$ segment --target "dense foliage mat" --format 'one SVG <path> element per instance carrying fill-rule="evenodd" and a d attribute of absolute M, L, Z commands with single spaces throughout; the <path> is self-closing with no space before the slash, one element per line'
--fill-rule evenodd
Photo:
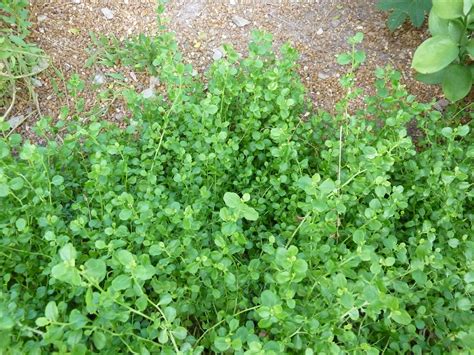
<path fill-rule="evenodd" d="M 468 124 L 461 125 L 454 116 L 449 122 L 427 104 L 420 104 L 399 84 L 399 73 L 377 70 L 376 96 L 366 96 L 364 110 L 353 112 L 347 108 L 352 99 L 363 97 L 351 72 L 341 80 L 348 96 L 335 106 L 335 113 L 314 112 L 305 100 L 304 89 L 295 73 L 296 52 L 287 45 L 275 56 L 269 36 L 256 33 L 245 59 L 226 47 L 226 58 L 214 63 L 203 82 L 190 66 L 182 63 L 171 35 L 165 33 L 142 43 L 153 47 L 153 57 L 147 59 L 144 51 L 135 54 L 154 67 L 167 92 L 148 99 L 130 90 L 125 93 L 132 115 L 125 130 L 99 120 L 78 124 L 69 123 L 60 140 L 56 138 L 64 123 L 53 126 L 46 119 L 39 122 L 37 132 L 47 143 L 37 146 L 14 134 L 0 141 L 0 265 L 2 281 L 0 292 L 0 347 L 9 354 L 42 353 L 125 353 L 154 354 L 231 352 L 251 354 L 428 353 L 467 352 L 474 347 L 473 293 L 474 289 L 473 176 L 474 145 Z M 415 146 L 405 127 L 414 119 L 424 135 Z M 80 91 L 81 83 L 69 82 Z"/>

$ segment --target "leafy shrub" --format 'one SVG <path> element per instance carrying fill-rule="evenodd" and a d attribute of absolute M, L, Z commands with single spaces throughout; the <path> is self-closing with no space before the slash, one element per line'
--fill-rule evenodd
<path fill-rule="evenodd" d="M 457 101 L 462 99 L 470 93 L 474 76 L 474 39 L 472 33 L 474 29 L 474 8 L 471 0 L 455 0 L 451 1 L 433 0 L 433 7 L 429 16 L 429 30 L 432 36 L 420 45 L 414 55 L 412 66 L 418 73 L 418 79 L 429 84 L 441 84 L 445 96 L 452 101 Z"/>
<path fill-rule="evenodd" d="M 26 42 L 26 38 L 29 34 L 29 28 L 31 24 L 28 20 L 28 9 L 29 1 L 25 0 L 0 0 L 0 106 L 6 107 L 6 111 L 1 113 L 7 117 L 14 107 L 16 96 L 18 89 L 18 80 L 24 80 L 33 98 L 35 94 L 30 79 L 48 67 L 48 59 L 41 50 L 36 45 Z"/>
<path fill-rule="evenodd" d="M 387 25 L 391 31 L 393 31 L 403 24 L 408 18 L 415 27 L 420 28 L 424 22 L 425 18 L 425 15 L 429 13 L 432 6 L 432 0 L 379 0 L 377 4 L 379 9 L 390 12 L 389 19 L 388 17 Z"/>
<path fill-rule="evenodd" d="M 351 70 L 342 80 L 348 96 L 336 105 L 337 114 L 313 113 L 305 98 L 305 91 L 295 71 L 296 52 L 286 44 L 276 56 L 269 35 L 255 34 L 246 59 L 227 46 L 225 59 L 214 62 L 204 83 L 180 58 L 173 39 L 166 34 L 151 39 L 159 50 L 152 63 L 167 91 L 150 100 L 130 90 L 124 93 L 132 113 L 126 130 L 93 118 L 86 124 L 39 122 L 36 130 L 48 143 L 38 146 L 14 134 L 0 141 L 0 211 L 2 287 L 0 293 L 0 347 L 11 353 L 187 353 L 234 352 L 244 354 L 319 353 L 425 353 L 466 352 L 474 346 L 474 318 L 472 306 L 474 286 L 473 197 L 473 170 L 474 148 L 469 126 L 453 122 L 451 128 L 429 104 L 418 103 L 399 83 L 400 75 L 390 70 L 377 70 L 376 96 L 366 98 L 366 109 L 352 113 L 348 108 L 351 100 L 362 95 Z M 404 126 L 414 118 L 425 135 L 417 150 Z M 80 91 L 84 85 L 76 77 L 69 85 L 72 91 Z M 60 144 L 53 138 L 66 128 Z"/>

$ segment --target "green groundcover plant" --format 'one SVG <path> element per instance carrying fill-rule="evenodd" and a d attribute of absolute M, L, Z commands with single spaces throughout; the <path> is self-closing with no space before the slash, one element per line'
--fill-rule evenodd
<path fill-rule="evenodd" d="M 472 309 L 474 287 L 473 174 L 474 146 L 469 124 L 461 124 L 456 115 L 449 122 L 427 104 L 418 103 L 399 82 L 400 74 L 390 70 L 377 70 L 376 95 L 366 97 L 364 109 L 352 113 L 348 108 L 351 100 L 362 95 L 351 71 L 341 81 L 348 95 L 335 105 L 335 114 L 312 111 L 295 68 L 297 53 L 286 44 L 276 56 L 269 35 L 255 34 L 244 59 L 228 46 L 225 58 L 213 63 L 204 82 L 181 58 L 171 35 L 164 33 L 152 38 L 154 55 L 150 62 L 167 91 L 147 99 L 130 89 L 124 93 L 132 115 L 125 130 L 98 119 L 79 124 L 41 120 L 35 130 L 45 143 L 36 145 L 14 134 L 0 140 L 0 263 L 2 285 L 0 291 L 0 348 L 7 354 L 71 353 L 197 354 L 202 353 L 277 354 L 469 353 L 474 347 L 474 317 Z M 423 133 L 416 147 L 407 133 L 406 124 L 414 119 Z M 80 92 L 83 85 L 74 79 L 69 88 Z M 353 68 L 362 56 L 353 50 Z M 360 34 L 351 43 L 361 40 Z"/>

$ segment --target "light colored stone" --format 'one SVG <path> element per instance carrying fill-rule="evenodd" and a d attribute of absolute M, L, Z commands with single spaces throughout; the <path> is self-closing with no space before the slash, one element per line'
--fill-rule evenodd
<path fill-rule="evenodd" d="M 113 11 L 108 8 L 102 8 L 101 11 L 103 15 L 106 19 L 110 20 L 114 18 L 114 14 Z"/>
<path fill-rule="evenodd" d="M 155 92 L 154 88 L 148 88 L 142 91 L 142 96 L 146 99 L 147 99 L 151 98 L 155 96 Z"/>
<path fill-rule="evenodd" d="M 250 24 L 250 21 L 240 16 L 236 15 L 235 14 L 232 18 L 233 23 L 237 26 L 240 27 L 244 27 L 249 24 Z"/>
<path fill-rule="evenodd" d="M 322 72 L 319 72 L 318 74 L 318 78 L 322 80 L 326 80 L 326 79 L 330 78 L 330 75 L 326 74 Z"/>
<path fill-rule="evenodd" d="M 220 48 L 216 48 L 213 50 L 213 54 L 212 56 L 213 60 L 218 60 L 222 58 L 223 57 L 223 53 Z"/>
<path fill-rule="evenodd" d="M 101 73 L 97 73 L 99 74 L 96 74 L 93 80 L 93 83 L 96 85 L 102 85 L 104 84 L 106 80 L 105 76 Z"/>
<path fill-rule="evenodd" d="M 42 87 L 43 85 L 42 81 L 38 79 L 34 78 L 32 78 L 31 81 L 33 86 L 36 87 Z"/>
<path fill-rule="evenodd" d="M 322 35 L 324 31 L 322 28 L 319 28 L 317 32 L 315 33 L 318 35 Z"/>
<path fill-rule="evenodd" d="M 47 20 L 47 16 L 45 15 L 39 15 L 37 18 L 38 22 L 42 22 L 46 20 Z"/>
<path fill-rule="evenodd" d="M 8 122 L 10 126 L 11 129 L 15 129 L 22 124 L 25 119 L 26 119 L 24 115 L 17 115 L 19 116 L 15 116 L 8 120 Z"/>

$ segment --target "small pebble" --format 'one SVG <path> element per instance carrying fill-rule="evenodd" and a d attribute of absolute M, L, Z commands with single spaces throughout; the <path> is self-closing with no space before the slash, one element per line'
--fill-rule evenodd
<path fill-rule="evenodd" d="M 232 18 L 233 23 L 237 26 L 239 27 L 243 27 L 251 23 L 250 22 L 250 21 L 240 16 L 236 15 L 235 14 Z"/>
<path fill-rule="evenodd" d="M 114 13 L 108 8 L 102 8 L 101 11 L 105 18 L 109 20 L 113 19 L 114 17 Z"/>
<path fill-rule="evenodd" d="M 47 16 L 45 15 L 39 15 L 37 18 L 38 22 L 42 22 L 46 20 L 47 20 Z"/>
<path fill-rule="evenodd" d="M 36 87 L 42 87 L 43 85 L 42 81 L 38 79 L 34 78 L 32 78 L 31 81 L 33 86 Z"/>
<path fill-rule="evenodd" d="M 15 129 L 25 120 L 25 116 L 23 115 L 18 115 L 20 116 L 15 116 L 8 120 L 8 122 L 10 126 L 11 129 Z"/>
<path fill-rule="evenodd" d="M 315 33 L 318 35 L 322 35 L 324 31 L 322 28 L 319 28 L 317 32 Z"/>
<path fill-rule="evenodd" d="M 322 80 L 325 80 L 329 78 L 331 76 L 329 75 L 321 72 L 319 73 L 318 74 L 318 78 Z"/>
<path fill-rule="evenodd" d="M 222 58 L 223 57 L 223 53 L 222 52 L 219 48 L 217 48 L 213 50 L 213 54 L 212 56 L 213 60 L 218 60 Z"/>
<path fill-rule="evenodd" d="M 155 96 L 155 92 L 154 88 L 148 88 L 142 91 L 142 96 L 146 99 L 151 98 Z"/>
<path fill-rule="evenodd" d="M 104 75 L 100 73 L 99 73 L 95 75 L 93 82 L 93 84 L 98 85 L 102 85 L 104 84 L 106 80 Z"/>

